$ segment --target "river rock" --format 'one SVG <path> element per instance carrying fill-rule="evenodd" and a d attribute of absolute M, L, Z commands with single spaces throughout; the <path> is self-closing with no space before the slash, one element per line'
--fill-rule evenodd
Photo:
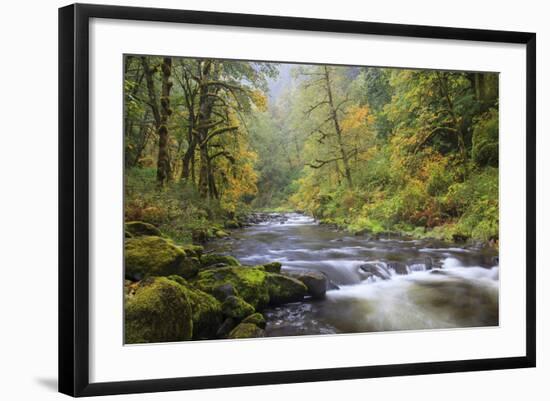
<path fill-rule="evenodd" d="M 125 240 L 125 274 L 126 278 L 136 281 L 151 276 L 166 276 L 174 274 L 187 278 L 193 277 L 198 271 L 199 263 L 197 258 L 188 257 L 183 249 L 177 246 L 171 240 L 156 236 L 142 236 L 140 237 L 129 238 Z"/>
<path fill-rule="evenodd" d="M 373 277 L 376 277 L 385 280 L 390 279 L 391 275 L 387 269 L 379 263 L 370 262 L 364 264 L 359 267 L 359 271 L 362 276 L 366 279 Z"/>
<path fill-rule="evenodd" d="M 160 230 L 152 224 L 139 221 L 133 221 L 125 223 L 125 231 L 131 235 L 131 237 L 144 236 L 163 236 Z"/>
<path fill-rule="evenodd" d="M 267 288 L 268 286 L 269 300 L 270 304 L 274 305 L 278 305 L 286 303 L 296 302 L 302 300 L 307 293 L 307 288 L 305 284 L 294 278 L 279 274 L 268 274 L 266 278 Z"/>
<path fill-rule="evenodd" d="M 325 295 L 328 287 L 328 282 L 327 278 L 323 273 L 319 272 L 311 271 L 303 272 L 291 275 L 302 282 L 307 288 L 307 293 L 314 298 L 318 299 L 322 299 Z"/>
<path fill-rule="evenodd" d="M 191 306 L 193 326 L 193 339 L 208 339 L 214 337 L 223 320 L 222 309 L 222 305 L 217 299 L 210 295 L 193 287 L 184 279 L 179 276 L 169 276 L 168 278 L 180 284 L 185 292 Z"/>
<path fill-rule="evenodd" d="M 240 266 L 240 262 L 235 258 L 231 256 L 227 255 L 210 254 L 206 254 L 201 256 L 200 261 L 202 266 L 206 268 L 212 267 L 212 266 L 216 267 L 231 266 Z"/>
<path fill-rule="evenodd" d="M 191 305 L 187 296 L 181 285 L 165 277 L 156 277 L 143 280 L 136 289 L 134 294 L 126 299 L 125 306 L 125 343 L 130 344 L 177 341 L 188 340 L 192 338 L 193 326 Z"/>
<path fill-rule="evenodd" d="M 268 263 L 263 265 L 265 271 L 272 273 L 280 273 L 281 271 L 282 264 L 279 262 L 272 262 Z"/>
<path fill-rule="evenodd" d="M 269 302 L 269 292 L 266 283 L 266 278 L 270 273 L 265 272 L 263 268 L 240 266 L 227 266 L 214 269 L 206 269 L 199 271 L 198 275 L 192 281 L 193 285 L 202 290 L 215 296 L 216 292 L 215 289 L 224 284 L 230 284 L 241 298 L 251 305 L 256 309 L 260 309 L 266 306 Z"/>
<path fill-rule="evenodd" d="M 392 261 L 387 263 L 388 268 L 394 270 L 396 274 L 401 275 L 405 275 L 409 273 L 409 270 L 406 264 L 402 262 L 396 261 Z"/>
<path fill-rule="evenodd" d="M 275 305 L 302 300 L 307 293 L 307 287 L 300 281 L 284 275 L 266 272 L 263 266 L 252 267 L 248 266 L 227 266 L 213 269 L 210 268 L 201 270 L 196 277 L 192 279 L 192 284 L 199 289 L 213 295 L 215 294 L 215 289 L 221 285 L 226 284 L 231 284 L 239 296 L 257 310 L 260 310 L 269 304 Z"/>
<path fill-rule="evenodd" d="M 254 313 L 255 311 L 254 307 L 249 304 L 241 298 L 233 295 L 227 297 L 222 304 L 222 311 L 225 316 L 233 318 L 239 320 L 239 321 L 250 315 Z"/>
<path fill-rule="evenodd" d="M 250 323 L 254 324 L 260 328 L 265 330 L 266 325 L 266 321 L 264 317 L 261 313 L 256 312 L 242 320 L 242 323 Z"/>
<path fill-rule="evenodd" d="M 264 331 L 256 325 L 251 323 L 241 323 L 237 326 L 229 333 L 228 338 L 233 339 L 240 339 L 251 338 L 264 337 Z"/>
<path fill-rule="evenodd" d="M 227 297 L 232 296 L 238 296 L 238 293 L 232 284 L 228 283 L 225 283 L 213 288 L 212 291 L 212 295 L 221 302 L 223 302 Z"/>

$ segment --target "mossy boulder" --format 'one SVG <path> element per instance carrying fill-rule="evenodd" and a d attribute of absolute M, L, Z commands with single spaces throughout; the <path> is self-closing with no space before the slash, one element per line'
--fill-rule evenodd
<path fill-rule="evenodd" d="M 221 303 L 212 296 L 191 286 L 186 280 L 179 276 L 174 275 L 167 277 L 181 285 L 188 299 L 191 306 L 193 325 L 193 339 L 209 339 L 215 337 L 218 330 L 223 321 L 223 319 Z"/>
<path fill-rule="evenodd" d="M 282 264 L 279 262 L 271 262 L 263 265 L 265 271 L 272 273 L 280 273 L 281 271 Z"/>
<path fill-rule="evenodd" d="M 251 338 L 264 337 L 264 331 L 256 325 L 252 323 L 241 323 L 237 326 L 229 333 L 228 338 L 233 339 L 240 339 Z"/>
<path fill-rule="evenodd" d="M 189 244 L 185 244 L 180 246 L 181 249 L 185 252 L 187 256 L 199 258 L 202 256 L 204 249 L 203 247 L 199 245 Z"/>
<path fill-rule="evenodd" d="M 302 300 L 307 293 L 307 286 L 300 281 L 294 278 L 279 274 L 266 273 L 266 284 L 268 289 L 270 304 L 274 305 L 278 305 L 286 303 L 296 302 Z"/>
<path fill-rule="evenodd" d="M 260 328 L 265 330 L 266 325 L 266 321 L 264 317 L 261 313 L 257 312 L 247 316 L 244 320 L 243 318 L 242 323 L 250 323 L 254 324 Z"/>
<path fill-rule="evenodd" d="M 192 338 L 193 326 L 191 304 L 186 293 L 181 285 L 165 277 L 151 277 L 139 283 L 133 294 L 127 297 L 125 303 L 125 343 L 130 344 L 144 343 L 167 342 L 188 340 Z"/>
<path fill-rule="evenodd" d="M 250 267 L 246 266 L 226 266 L 201 270 L 196 277 L 192 279 L 192 285 L 199 289 L 215 296 L 217 287 L 226 284 L 230 284 L 241 298 L 251 305 L 257 310 L 260 310 L 269 304 L 276 305 L 292 302 L 296 302 L 302 300 L 307 293 L 307 286 L 298 280 L 284 275 L 266 272 L 263 266 Z"/>
<path fill-rule="evenodd" d="M 226 283 L 213 288 L 212 291 L 212 295 L 221 302 L 223 302 L 227 297 L 232 296 L 238 296 L 238 292 L 237 291 L 232 284 Z"/>
<path fill-rule="evenodd" d="M 199 262 L 197 258 L 192 258 L 186 257 L 186 253 L 179 247 L 169 240 L 156 236 L 142 236 L 140 237 L 129 238 L 125 240 L 125 275 L 128 279 L 137 280 L 152 276 L 165 276 L 176 274 L 188 278 L 193 276 L 198 272 L 199 266 Z"/>
<path fill-rule="evenodd" d="M 269 303 L 269 294 L 266 282 L 267 273 L 261 268 L 238 266 L 228 266 L 212 269 L 204 269 L 200 271 L 196 277 L 192 280 L 192 284 L 197 288 L 208 293 L 212 294 L 216 293 L 215 289 L 224 284 L 229 284 L 235 289 L 239 296 L 256 309 L 260 309 Z"/>
<path fill-rule="evenodd" d="M 200 262 L 203 267 L 207 267 L 216 266 L 216 267 L 223 266 L 241 266 L 240 262 L 232 256 L 226 255 L 211 254 L 201 255 Z"/>
<path fill-rule="evenodd" d="M 163 236 L 160 230 L 152 224 L 139 221 L 133 221 L 125 223 L 125 231 L 130 233 L 133 237 L 142 236 Z"/>
<path fill-rule="evenodd" d="M 250 315 L 255 312 L 255 308 L 241 298 L 236 296 L 228 296 L 222 304 L 222 311 L 225 316 L 233 318 L 239 320 L 239 321 Z"/>

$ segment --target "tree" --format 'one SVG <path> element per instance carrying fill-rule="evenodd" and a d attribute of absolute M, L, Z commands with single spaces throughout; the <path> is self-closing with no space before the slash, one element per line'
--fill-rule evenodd
<path fill-rule="evenodd" d="M 304 89 L 320 94 L 315 97 L 313 102 L 306 111 L 308 118 L 314 112 L 320 115 L 320 123 L 315 126 L 311 133 L 318 136 L 317 142 L 323 145 L 327 145 L 330 149 L 327 153 L 327 157 L 322 158 L 318 158 L 306 164 L 311 168 L 318 169 L 330 164 L 337 164 L 342 163 L 343 174 L 349 189 L 353 187 L 350 159 L 356 153 L 356 149 L 348 145 L 345 141 L 340 121 L 344 112 L 344 108 L 349 99 L 348 97 L 342 95 L 338 96 L 335 90 L 335 76 L 337 73 L 334 67 L 325 66 L 315 67 L 302 71 L 302 75 L 307 78 L 304 82 Z"/>
<path fill-rule="evenodd" d="M 158 139 L 157 174 L 157 179 L 159 186 L 164 186 L 171 178 L 171 171 L 170 156 L 168 148 L 169 137 L 168 124 L 168 120 L 172 112 L 170 105 L 170 92 L 173 84 L 170 79 L 172 67 L 172 59 L 169 57 L 164 57 L 160 66 L 161 74 L 161 81 L 160 102 L 158 99 L 154 78 L 158 68 L 154 66 L 150 66 L 148 57 L 142 55 L 141 59 L 146 80 L 148 96 L 148 104 L 151 108 L 155 123 Z"/>

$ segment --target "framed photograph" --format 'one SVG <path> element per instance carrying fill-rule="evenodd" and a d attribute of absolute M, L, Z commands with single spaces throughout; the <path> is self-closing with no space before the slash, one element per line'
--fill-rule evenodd
<path fill-rule="evenodd" d="M 59 9 L 59 391 L 74 396 L 85 396 L 531 367 L 535 366 L 535 34 L 531 33 L 223 13 L 78 4 Z"/>

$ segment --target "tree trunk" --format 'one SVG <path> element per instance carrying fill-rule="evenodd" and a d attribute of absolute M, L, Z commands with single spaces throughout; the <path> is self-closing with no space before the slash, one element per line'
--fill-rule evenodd
<path fill-rule="evenodd" d="M 211 79 L 212 65 L 212 61 L 206 61 L 203 67 L 201 65 L 201 79 L 199 85 L 199 95 L 198 134 L 200 162 L 199 171 L 199 193 L 205 198 L 211 195 L 210 188 L 210 173 L 208 149 L 208 144 L 206 140 L 208 135 L 208 130 L 207 126 L 210 121 L 213 108 L 213 101 L 211 96 L 209 96 L 209 88 L 208 81 Z"/>
<path fill-rule="evenodd" d="M 328 99 L 330 110 L 331 118 L 333 122 L 339 148 L 344 168 L 344 175 L 346 179 L 347 186 L 351 189 L 353 186 L 350 166 L 349 163 L 349 156 L 345 148 L 343 141 L 342 132 L 338 118 L 337 110 L 334 104 L 329 71 L 328 67 L 324 65 L 324 69 Z"/>
<path fill-rule="evenodd" d="M 160 186 L 164 186 L 171 178 L 171 168 L 169 151 L 168 146 L 169 143 L 168 120 L 172 112 L 170 105 L 170 94 L 172 83 L 170 80 L 172 63 L 172 59 L 169 57 L 164 57 L 161 67 L 162 75 L 162 85 L 160 103 L 160 125 L 158 128 L 159 142 L 157 168 L 157 180 Z"/>
<path fill-rule="evenodd" d="M 140 141 L 137 146 L 135 156 L 133 161 L 129 167 L 132 167 L 137 165 L 146 146 L 149 138 L 147 119 L 149 118 L 149 113 L 146 109 L 143 116 L 140 127 L 139 139 Z"/>

